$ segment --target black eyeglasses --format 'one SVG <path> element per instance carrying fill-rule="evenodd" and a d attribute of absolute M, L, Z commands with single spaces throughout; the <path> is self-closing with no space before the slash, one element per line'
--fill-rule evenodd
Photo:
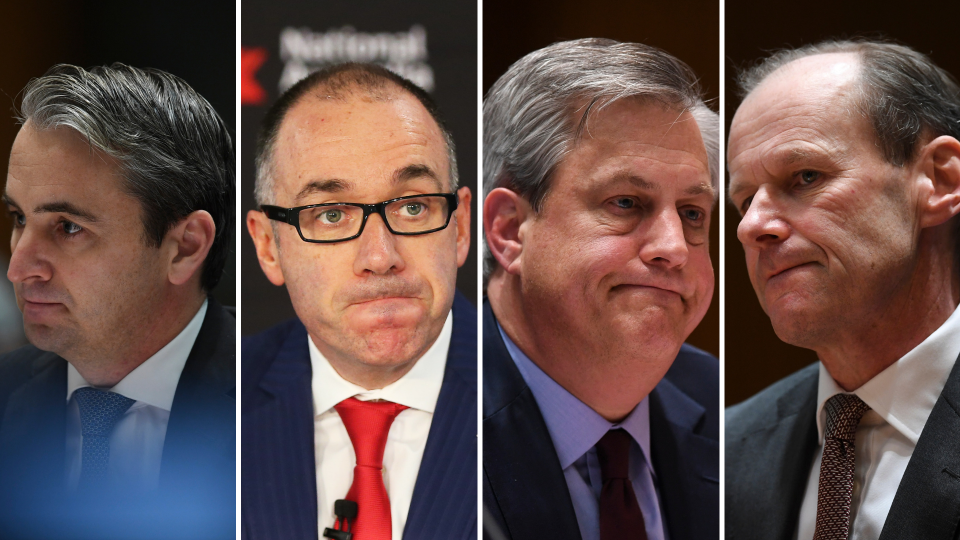
<path fill-rule="evenodd" d="M 350 203 L 329 203 L 289 208 L 267 205 L 263 205 L 259 208 L 268 218 L 295 226 L 303 241 L 315 243 L 333 243 L 355 239 L 361 235 L 369 216 L 378 212 L 391 234 L 409 236 L 427 234 L 446 228 L 459 202 L 456 193 L 438 193 L 400 197 L 374 204 Z"/>

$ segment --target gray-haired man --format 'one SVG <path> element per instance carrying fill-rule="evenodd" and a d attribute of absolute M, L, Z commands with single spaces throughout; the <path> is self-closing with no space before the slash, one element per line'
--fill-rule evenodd
<path fill-rule="evenodd" d="M 731 123 L 729 152 L 730 196 L 742 215 L 738 230 L 752 284 L 778 336 L 787 343 L 817 351 L 820 361 L 778 382 L 726 413 L 726 523 L 728 538 L 957 539 L 960 510 L 960 320 L 960 268 L 957 257 L 960 197 L 960 89 L 953 78 L 923 55 L 903 46 L 877 42 L 833 41 L 777 53 L 741 76 L 745 98 Z"/>
<path fill-rule="evenodd" d="M 3 200 L 14 222 L 9 270 L 30 345 L 0 358 L 0 536 L 7 538 L 203 537 L 234 538 L 235 464 L 235 316 L 206 295 L 218 283 L 230 245 L 234 189 L 234 157 L 230 135 L 216 111 L 183 81 L 165 72 L 116 65 L 88 70 L 66 65 L 56 66 L 24 89 L 20 130 L 12 147 Z"/>
<path fill-rule="evenodd" d="M 487 246 L 487 298 L 484 315 L 484 503 L 488 510 L 487 527 L 512 538 L 602 539 L 627 538 L 688 539 L 714 537 L 718 531 L 718 364 L 715 358 L 682 343 L 705 315 L 715 284 L 708 248 L 708 230 L 716 193 L 718 118 L 702 102 L 695 76 L 685 64 L 660 50 L 637 44 L 588 39 L 556 44 L 529 54 L 511 67 L 492 88 L 484 101 L 484 228 Z"/>

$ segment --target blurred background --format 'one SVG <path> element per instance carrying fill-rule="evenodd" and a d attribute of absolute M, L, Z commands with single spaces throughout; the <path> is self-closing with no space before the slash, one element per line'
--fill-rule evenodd
<path fill-rule="evenodd" d="M 955 76 L 960 76 L 960 50 L 956 37 L 956 25 L 960 17 L 960 2 L 929 2 L 857 1 L 839 2 L 816 0 L 799 3 L 774 3 L 758 0 L 727 0 L 725 16 L 726 91 L 724 97 L 727 129 L 741 100 L 736 90 L 735 81 L 737 70 L 753 65 L 769 51 L 812 43 L 829 38 L 884 37 L 909 46 L 930 56 L 935 63 Z M 762 310 L 747 276 L 742 247 L 736 236 L 740 215 L 725 197 L 727 224 L 724 232 L 726 247 L 725 379 L 727 405 L 738 403 L 783 377 L 817 360 L 816 353 L 785 344 L 776 337 L 768 318 Z"/>
<path fill-rule="evenodd" d="M 152 67 L 167 71 L 184 79 L 214 106 L 234 136 L 236 116 L 236 73 L 235 2 L 222 0 L 200 2 L 181 0 L 158 2 L 135 2 L 116 0 L 50 0 L 42 3 L 28 2 L 4 2 L 0 8 L 0 50 L 4 51 L 0 65 L 0 186 L 6 182 L 9 151 L 19 127 L 13 119 L 21 91 L 30 79 L 44 74 L 48 68 L 57 63 L 69 63 L 84 67 L 121 62 L 138 67 Z M 6 272 L 10 255 L 11 218 L 4 217 L 0 224 L 0 353 L 24 344 L 21 319 Z M 225 275 L 212 294 L 224 305 L 235 305 L 236 274 L 235 253 L 230 252 Z"/>
<path fill-rule="evenodd" d="M 243 224 L 246 212 L 255 208 L 254 189 L 256 139 L 263 116 L 282 92 L 310 73 L 330 64 L 352 61 L 372 62 L 381 64 L 418 84 L 432 95 L 455 140 L 461 186 L 468 186 L 475 195 L 472 204 L 472 228 L 476 230 L 477 204 L 477 8 L 474 2 L 445 2 L 441 0 L 408 0 L 401 3 L 376 0 L 361 3 L 339 0 L 316 2 L 304 0 L 245 0 L 243 4 L 241 91 L 243 138 L 240 145 L 243 184 L 240 194 L 241 257 L 243 301 L 241 335 L 256 333 L 295 315 L 285 288 L 271 285 L 260 269 L 254 246 Z M 477 237 L 473 236 L 467 261 L 458 273 L 457 288 L 477 305 Z"/>
<path fill-rule="evenodd" d="M 596 0 L 588 4 L 578 0 L 484 0 L 483 5 L 483 87 L 484 95 L 509 66 L 528 53 L 558 41 L 590 37 L 600 37 L 642 43 L 663 49 L 688 64 L 700 78 L 709 106 L 715 110 L 719 109 L 719 2 L 692 0 L 644 0 L 638 1 Z M 719 357 L 719 285 L 706 316 L 687 341 Z M 710 234 L 711 254 L 715 274 L 719 279 L 719 215 L 715 208 Z"/>

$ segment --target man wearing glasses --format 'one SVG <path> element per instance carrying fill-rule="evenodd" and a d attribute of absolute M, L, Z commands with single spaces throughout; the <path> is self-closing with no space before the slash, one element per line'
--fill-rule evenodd
<path fill-rule="evenodd" d="M 458 187 L 453 143 L 428 95 L 408 81 L 378 66 L 345 63 L 316 73 L 289 89 L 267 113 L 258 141 L 256 194 L 260 209 L 248 213 L 247 226 L 255 244 L 261 268 L 272 283 L 286 286 L 298 318 L 244 340 L 242 345 L 243 529 L 244 538 L 342 538 L 347 530 L 358 540 L 419 535 L 441 538 L 476 538 L 476 312 L 455 290 L 456 273 L 467 257 L 470 239 L 470 189 Z"/>

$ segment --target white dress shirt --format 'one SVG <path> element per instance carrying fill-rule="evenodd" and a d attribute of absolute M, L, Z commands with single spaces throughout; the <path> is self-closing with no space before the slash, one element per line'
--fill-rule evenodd
<path fill-rule="evenodd" d="M 314 403 L 315 425 L 314 436 L 318 499 L 318 537 L 322 539 L 323 529 L 335 526 L 334 502 L 345 497 L 352 483 L 356 458 L 352 443 L 340 417 L 333 406 L 350 397 L 363 401 L 381 399 L 410 407 L 397 416 L 389 431 L 383 459 L 383 479 L 390 502 L 392 522 L 392 539 L 401 539 L 443 378 L 452 335 L 452 311 L 448 315 L 438 339 L 403 377 L 379 390 L 368 390 L 347 381 L 338 374 L 316 347 L 312 338 L 308 338 L 312 372 L 312 390 Z"/>
<path fill-rule="evenodd" d="M 145 491 L 157 488 L 158 483 L 162 453 L 170 412 L 180 375 L 200 331 L 208 304 L 205 300 L 198 312 L 177 337 L 132 371 L 110 390 L 136 401 L 118 421 L 110 437 L 110 455 L 107 476 L 108 483 L 126 490 Z M 82 441 L 79 408 L 75 400 L 71 399 L 76 389 L 90 386 L 71 363 L 67 373 L 67 442 L 66 447 L 68 488 L 73 489 L 78 485 L 82 464 Z"/>
<path fill-rule="evenodd" d="M 854 484 L 852 497 L 850 538 L 854 540 L 875 539 L 879 537 L 902 477 L 926 422 L 960 353 L 960 309 L 957 309 L 938 329 L 920 344 L 882 372 L 853 392 L 872 408 L 863 417 L 856 431 Z M 812 539 L 815 529 L 819 474 L 826 417 L 823 404 L 834 395 L 844 392 L 821 364 L 819 375 L 817 422 L 820 447 L 809 476 L 801 508 L 797 536 L 799 540 Z"/>

